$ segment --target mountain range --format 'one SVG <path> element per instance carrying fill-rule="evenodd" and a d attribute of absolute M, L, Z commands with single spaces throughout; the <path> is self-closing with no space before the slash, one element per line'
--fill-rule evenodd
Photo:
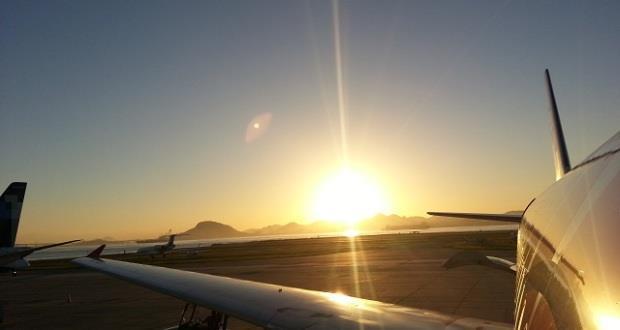
<path fill-rule="evenodd" d="M 282 225 L 277 224 L 264 227 L 240 231 L 231 226 L 219 222 L 207 220 L 199 222 L 192 228 L 186 231 L 178 233 L 184 240 L 221 238 L 297 234 L 339 232 L 349 229 L 347 224 L 324 221 L 318 221 L 306 224 L 302 224 L 294 222 Z M 373 217 L 358 222 L 355 226 L 356 230 L 363 232 L 387 230 L 415 230 L 439 227 L 470 226 L 496 225 L 497 222 L 477 220 L 468 220 L 445 217 L 432 216 L 427 218 L 423 217 L 405 217 L 397 215 L 388 215 L 378 214 Z M 159 237 L 155 241 L 165 241 L 169 238 L 167 234 Z"/>

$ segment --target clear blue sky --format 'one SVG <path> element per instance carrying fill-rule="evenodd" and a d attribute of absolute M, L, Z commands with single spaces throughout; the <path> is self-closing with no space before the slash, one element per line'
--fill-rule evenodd
<path fill-rule="evenodd" d="M 169 228 L 183 231 L 199 220 L 214 219 L 242 229 L 276 223 L 307 220 L 307 200 L 321 180 L 340 165 L 339 123 L 335 67 L 333 11 L 331 1 L 173 1 L 1 1 L 0 6 L 0 184 L 22 179 L 30 182 L 18 239 L 23 242 L 110 236 L 121 238 L 159 234 Z M 340 4 L 340 26 L 349 154 L 352 164 L 376 178 L 393 201 L 395 214 L 420 215 L 427 209 L 494 212 L 521 208 L 554 179 L 543 72 L 548 66 L 553 77 L 571 157 L 575 164 L 620 128 L 620 6 L 619 2 L 527 1 L 345 1 Z M 272 114 L 271 124 L 260 138 L 248 144 L 244 139 L 246 128 L 255 116 L 267 112 Z"/>

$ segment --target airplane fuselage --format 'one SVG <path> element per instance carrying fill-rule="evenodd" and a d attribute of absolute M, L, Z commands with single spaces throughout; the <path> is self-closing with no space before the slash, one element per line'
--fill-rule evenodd
<path fill-rule="evenodd" d="M 525 212 L 518 234 L 516 292 L 515 329 L 567 329 L 620 327 L 620 249 L 620 151 L 620 133 L 618 133 L 584 162 L 573 169 L 533 201 Z"/>
<path fill-rule="evenodd" d="M 140 248 L 137 252 L 138 254 L 155 255 L 163 255 L 169 252 L 174 249 L 175 245 L 170 245 L 166 244 L 164 245 L 158 245 Z"/>

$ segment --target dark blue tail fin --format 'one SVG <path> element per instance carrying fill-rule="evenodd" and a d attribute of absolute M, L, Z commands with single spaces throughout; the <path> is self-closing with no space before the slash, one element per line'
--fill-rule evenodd
<path fill-rule="evenodd" d="M 171 234 L 169 237 L 169 239 L 167 245 L 172 246 L 174 246 L 174 242 L 175 238 L 177 235 L 175 234 Z"/>
<path fill-rule="evenodd" d="M 550 104 L 551 124 L 553 132 L 553 148 L 555 165 L 556 175 L 556 181 L 563 177 L 567 173 L 571 170 L 570 160 L 560 119 L 555 96 L 549 72 L 546 68 L 545 73 L 548 95 Z"/>
<path fill-rule="evenodd" d="M 14 247 L 20 218 L 21 210 L 25 194 L 27 183 L 23 182 L 12 182 L 0 197 L 0 247 Z"/>

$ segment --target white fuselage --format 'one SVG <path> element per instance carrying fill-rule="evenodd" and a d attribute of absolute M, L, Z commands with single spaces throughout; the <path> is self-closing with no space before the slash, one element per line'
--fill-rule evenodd
<path fill-rule="evenodd" d="M 137 252 L 138 254 L 153 255 L 162 255 L 167 253 L 174 249 L 175 245 L 164 244 L 162 245 L 158 245 L 140 248 Z"/>
<path fill-rule="evenodd" d="M 573 169 L 534 200 L 526 211 L 518 233 L 517 261 L 515 329 L 526 329 L 553 328 L 558 329 L 607 328 L 610 323 L 620 327 L 620 267 L 618 255 L 620 248 L 620 223 L 619 219 L 620 197 L 620 132 L 587 161 Z"/>

